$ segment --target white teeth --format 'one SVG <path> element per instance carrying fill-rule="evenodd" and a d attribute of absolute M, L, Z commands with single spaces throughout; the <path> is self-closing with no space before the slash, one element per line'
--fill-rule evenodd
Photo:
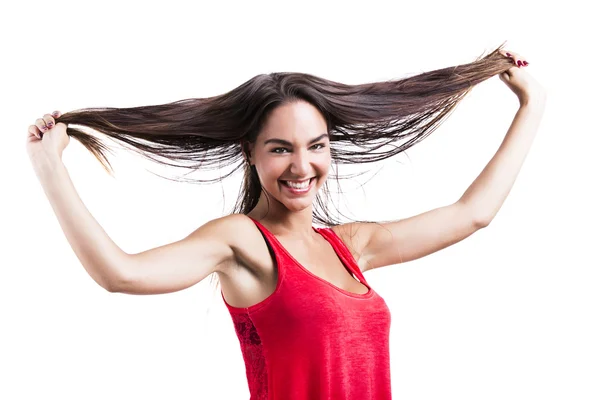
<path fill-rule="evenodd" d="M 306 188 L 309 186 L 310 180 L 310 179 L 300 183 L 295 183 L 288 181 L 284 181 L 286 185 L 293 188 L 300 189 Z"/>

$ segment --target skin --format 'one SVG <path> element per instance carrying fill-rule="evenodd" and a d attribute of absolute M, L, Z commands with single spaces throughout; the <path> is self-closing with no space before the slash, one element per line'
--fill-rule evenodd
<path fill-rule="evenodd" d="M 269 116 L 255 143 L 249 143 L 250 164 L 255 166 L 262 186 L 268 194 L 262 193 L 257 205 L 248 215 L 253 218 L 259 220 L 275 234 L 279 236 L 292 237 L 311 241 L 315 239 L 315 233 L 312 228 L 313 201 L 319 190 L 327 179 L 331 163 L 330 143 L 327 135 L 311 144 L 310 140 L 327 133 L 327 128 L 325 120 L 318 110 L 308 102 L 298 101 L 277 107 Z M 316 177 L 312 187 L 306 194 L 291 194 L 280 180 L 302 180 Z M 264 142 L 271 139 L 287 140 L 291 145 Z"/>

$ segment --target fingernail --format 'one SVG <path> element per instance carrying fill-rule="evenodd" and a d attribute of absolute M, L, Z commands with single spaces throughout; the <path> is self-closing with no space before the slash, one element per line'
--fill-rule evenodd
<path fill-rule="evenodd" d="M 522 66 L 524 64 L 519 60 L 518 59 L 517 64 L 518 66 Z"/>
<path fill-rule="evenodd" d="M 52 128 L 53 127 L 53 123 L 51 122 L 50 122 L 47 124 L 48 128 Z"/>
<path fill-rule="evenodd" d="M 512 57 L 510 53 L 506 53 L 508 57 Z"/>
<path fill-rule="evenodd" d="M 527 66 L 530 64 L 526 61 L 525 61 L 522 63 L 526 66 Z"/>
<path fill-rule="evenodd" d="M 59 112 L 57 111 L 55 111 L 51 114 L 54 116 L 58 116 Z"/>

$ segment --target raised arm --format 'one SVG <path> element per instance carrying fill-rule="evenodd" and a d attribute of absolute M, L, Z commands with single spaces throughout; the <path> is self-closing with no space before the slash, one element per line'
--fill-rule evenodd
<path fill-rule="evenodd" d="M 136 254 L 127 254 L 115 244 L 87 209 L 76 191 L 64 165 L 57 164 L 41 183 L 43 187 L 67 239 L 73 250 L 88 273 L 99 285 L 111 292 L 120 292 L 132 294 L 155 294 L 172 292 L 184 289 L 197 283 L 212 273 L 217 271 L 226 272 L 235 256 L 227 238 L 234 238 L 235 222 L 235 215 L 221 218 L 208 222 L 182 240 Z"/>
<path fill-rule="evenodd" d="M 113 283 L 119 280 L 120 272 L 117 268 L 127 259 L 128 255 L 114 243 L 90 213 L 76 191 L 65 167 L 59 159 L 45 166 L 36 168 L 37 175 L 65 236 L 79 260 L 90 276 L 101 286 L 111 292 Z"/>
<path fill-rule="evenodd" d="M 101 286 L 111 292 L 119 292 L 135 294 L 153 294 L 171 292 L 186 288 L 200 281 L 213 272 L 224 271 L 235 257 L 229 240 L 235 240 L 235 228 L 237 215 L 220 218 L 207 223 L 180 241 L 136 254 L 128 254 L 116 245 L 90 213 L 79 196 L 61 159 L 62 151 L 68 142 L 64 141 L 66 125 L 60 123 L 53 128 L 36 130 L 30 127 L 27 142 L 27 149 L 38 178 L 68 241 L 81 263 L 91 277 Z M 47 113 L 44 120 L 49 117 Z"/>

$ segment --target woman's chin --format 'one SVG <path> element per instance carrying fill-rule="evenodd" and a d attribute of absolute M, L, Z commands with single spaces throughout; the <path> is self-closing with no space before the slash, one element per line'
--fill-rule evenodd
<path fill-rule="evenodd" d="M 314 196 L 308 196 L 300 198 L 292 199 L 288 198 L 284 198 L 280 200 L 285 207 L 289 210 L 293 212 L 298 212 L 306 209 L 307 208 L 312 206 L 314 198 Z"/>

